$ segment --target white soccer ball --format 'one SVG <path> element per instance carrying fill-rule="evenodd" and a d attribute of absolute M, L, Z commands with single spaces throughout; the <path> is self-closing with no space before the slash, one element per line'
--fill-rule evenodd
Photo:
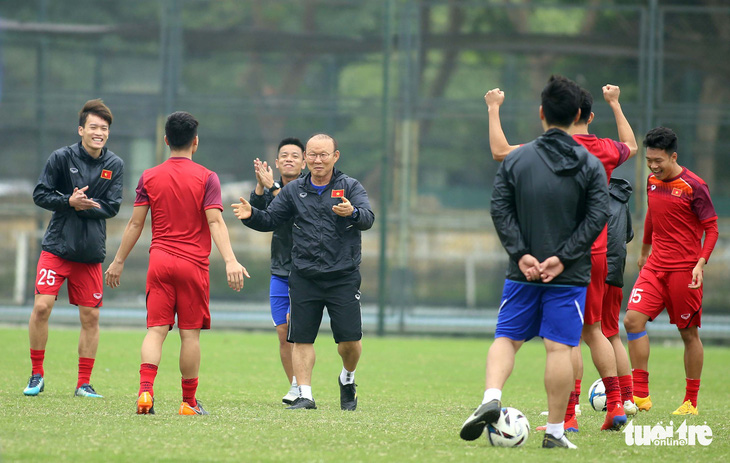
<path fill-rule="evenodd" d="M 492 446 L 505 447 L 519 447 L 524 445 L 528 439 L 530 430 L 529 423 L 527 419 L 523 413 L 516 409 L 511 407 L 506 407 L 501 410 L 500 416 L 497 422 L 487 425 L 487 438 Z"/>
<path fill-rule="evenodd" d="M 600 378 L 591 385 L 589 392 L 589 401 L 591 405 L 595 411 L 607 411 L 606 405 L 607 401 L 605 387 L 601 378 Z"/>

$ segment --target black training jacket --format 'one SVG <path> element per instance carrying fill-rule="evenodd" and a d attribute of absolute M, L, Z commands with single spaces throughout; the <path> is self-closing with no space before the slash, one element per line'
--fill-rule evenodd
<path fill-rule="evenodd" d="M 271 265 L 270 269 L 272 274 L 282 277 L 288 277 L 291 267 L 292 233 L 293 218 L 284 224 L 276 228 L 273 232 L 271 243 Z M 252 206 L 258 209 L 266 209 L 273 200 L 274 196 L 268 189 L 264 189 L 263 195 L 257 195 L 254 190 L 251 192 L 249 201 Z M 283 185 L 281 177 L 278 184 Z"/>
<path fill-rule="evenodd" d="M 589 285 L 591 268 L 590 247 L 606 223 L 608 207 L 608 191 L 605 170 L 601 162 L 561 129 L 551 129 L 533 141 L 518 148 L 508 155 L 502 163 L 495 178 L 491 203 L 491 216 L 503 246 L 510 257 L 507 278 L 514 281 L 527 282 L 517 263 L 524 254 L 531 254 L 541 262 L 552 256 L 557 256 L 565 267 L 564 271 L 548 284 L 582 286 Z"/>
<path fill-rule="evenodd" d="M 623 287 L 624 283 L 623 278 L 627 252 L 626 244 L 633 239 L 632 221 L 628 203 L 633 190 L 629 181 L 621 178 L 612 178 L 609 183 L 609 214 L 607 232 L 607 257 L 608 271 L 606 283 L 614 286 Z"/>
<path fill-rule="evenodd" d="M 241 221 L 247 226 L 258 231 L 272 231 L 294 218 L 292 230 L 292 266 L 306 278 L 334 278 L 357 270 L 361 261 L 361 231 L 372 228 L 374 217 L 366 191 L 358 181 L 334 169 L 332 180 L 320 196 L 311 184 L 311 173 L 287 184 L 273 200 L 266 210 L 252 209 L 252 217 Z M 356 218 L 338 216 L 332 210 L 332 206 L 341 203 L 340 195 L 344 195 L 358 211 Z"/>
<path fill-rule="evenodd" d="M 33 198 L 36 205 L 53 212 L 42 242 L 42 249 L 67 260 L 84 263 L 101 263 L 105 260 L 106 219 L 113 217 L 118 213 L 122 199 L 124 162 L 112 152 L 104 148 L 99 158 L 95 159 L 86 152 L 80 143 L 58 149 L 51 154 L 39 178 L 33 193 Z M 101 208 L 77 211 L 69 205 L 69 199 L 75 187 L 82 188 L 89 185 L 86 196 L 93 199 L 100 204 Z"/>

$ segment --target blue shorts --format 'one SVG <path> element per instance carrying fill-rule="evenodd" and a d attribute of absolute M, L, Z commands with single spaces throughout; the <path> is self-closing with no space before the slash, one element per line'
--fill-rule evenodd
<path fill-rule="evenodd" d="M 287 323 L 287 315 L 290 309 L 290 304 L 288 284 L 288 278 L 272 275 L 270 283 L 270 305 L 272 318 L 275 326 L 281 325 Z"/>
<path fill-rule="evenodd" d="M 584 321 L 585 300 L 587 288 L 578 286 L 561 286 L 524 283 L 506 280 L 496 326 L 495 337 L 506 337 L 515 341 L 526 341 L 536 336 L 540 336 L 546 339 L 571 346 L 575 346 L 579 344 Z"/>

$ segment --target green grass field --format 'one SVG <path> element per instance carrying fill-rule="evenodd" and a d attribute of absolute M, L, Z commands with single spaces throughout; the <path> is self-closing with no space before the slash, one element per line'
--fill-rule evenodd
<path fill-rule="evenodd" d="M 0 385 L 0 461 L 16 461 L 330 461 L 334 462 L 381 461 L 547 461 L 564 462 L 567 457 L 582 461 L 728 461 L 730 457 L 728 414 L 728 349 L 707 346 L 698 417 L 687 418 L 687 424 L 709 424 L 714 440 L 710 446 L 638 447 L 626 446 L 623 433 L 599 432 L 604 416 L 591 410 L 586 391 L 597 375 L 584 346 L 586 364 L 581 406 L 580 433 L 570 438 L 580 448 L 576 451 L 540 449 L 541 435 L 533 429 L 544 422 L 539 413 L 547 407 L 543 388 L 544 350 L 540 342 L 531 341 L 518 354 L 516 368 L 504 391 L 503 404 L 520 409 L 528 416 L 533 431 L 524 449 L 493 449 L 485 438 L 468 443 L 458 438 L 459 427 L 482 399 L 485 356 L 489 341 L 473 339 L 387 338 L 365 337 L 363 358 L 357 372 L 359 408 L 356 412 L 340 412 L 336 379 L 341 367 L 332 338 L 324 333 L 316 343 L 318 357 L 312 384 L 318 411 L 287 411 L 279 401 L 288 388 L 279 362 L 275 333 L 210 331 L 202 335 L 203 359 L 198 396 L 212 415 L 205 417 L 181 417 L 176 414 L 181 399 L 177 356 L 180 341 L 175 331 L 168 337 L 155 387 L 157 415 L 137 416 L 135 412 L 140 346 L 145 331 L 103 330 L 92 383 L 106 398 L 98 400 L 75 398 L 77 331 L 55 328 L 51 331 L 45 366 L 46 389 L 39 397 L 26 397 L 21 393 L 30 372 L 27 332 L 24 328 L 1 328 L 0 332 L 4 377 Z M 685 392 L 681 346 L 653 345 L 650 363 L 653 410 L 638 417 L 634 424 L 668 425 Z M 685 419 L 674 417 L 675 429 Z"/>

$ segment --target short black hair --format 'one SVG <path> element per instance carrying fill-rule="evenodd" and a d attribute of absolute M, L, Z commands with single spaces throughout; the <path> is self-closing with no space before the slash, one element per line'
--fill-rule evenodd
<path fill-rule="evenodd" d="M 565 77 L 558 75 L 552 75 L 547 84 L 542 91 L 541 96 L 543 112 L 546 121 L 548 125 L 562 127 L 569 127 L 573 122 L 582 104 L 581 88 L 577 83 Z"/>
<path fill-rule="evenodd" d="M 168 116 L 165 126 L 165 134 L 170 148 L 177 150 L 188 148 L 190 146 L 197 135 L 198 122 L 190 113 L 182 111 L 177 111 Z"/>
<path fill-rule="evenodd" d="M 593 99 L 592 95 L 589 91 L 584 88 L 581 89 L 582 102 L 580 106 L 581 114 L 579 118 L 579 123 L 588 123 L 589 118 L 592 111 Z"/>
<path fill-rule="evenodd" d="M 665 127 L 657 127 L 648 132 L 643 142 L 644 147 L 664 150 L 669 155 L 677 151 L 677 136 L 673 130 Z"/>
<path fill-rule="evenodd" d="M 89 114 L 93 114 L 103 119 L 111 126 L 113 120 L 113 116 L 109 108 L 105 105 L 101 99 L 93 99 L 86 102 L 79 113 L 79 126 L 84 127 Z"/>
<path fill-rule="evenodd" d="M 277 158 L 278 156 L 278 151 L 284 146 L 289 145 L 293 145 L 297 146 L 304 152 L 305 148 L 302 142 L 297 138 L 291 137 L 287 137 L 289 138 L 284 138 L 279 144 L 277 150 Z"/>

